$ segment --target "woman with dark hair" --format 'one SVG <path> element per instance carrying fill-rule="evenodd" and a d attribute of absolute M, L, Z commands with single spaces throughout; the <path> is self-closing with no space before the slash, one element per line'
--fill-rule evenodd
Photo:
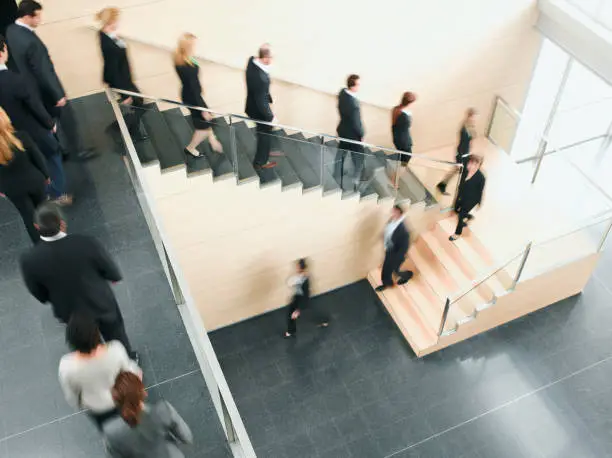
<path fill-rule="evenodd" d="M 34 244 L 40 241 L 39 234 L 34 225 L 34 214 L 37 207 L 46 200 L 46 186 L 50 184 L 49 172 L 44 158 L 37 146 L 25 132 L 15 132 L 10 120 L 4 110 L 0 107 L 0 195 L 6 196 L 20 213 L 29 236 Z"/>
<path fill-rule="evenodd" d="M 89 409 L 89 414 L 99 428 L 106 419 L 115 415 L 115 404 L 111 394 L 111 390 L 119 373 L 123 371 L 131 371 L 137 377 L 142 377 L 142 371 L 135 362 L 131 361 L 123 345 L 118 341 L 102 343 L 99 329 L 94 319 L 85 313 L 74 313 L 71 318 L 66 329 L 66 341 L 74 351 L 61 357 L 59 368 L 59 380 L 65 396 L 68 403 L 79 409 Z"/>
<path fill-rule="evenodd" d="M 459 189 L 459 193 L 456 200 L 455 209 L 458 219 L 457 226 L 454 234 L 449 237 L 449 241 L 455 241 L 461 236 L 463 228 L 473 217 L 470 213 L 476 205 L 481 205 L 485 184 L 485 177 L 480 170 L 482 162 L 482 157 L 474 155 L 470 155 L 467 161 L 466 170 L 466 175 L 463 183 Z"/>
<path fill-rule="evenodd" d="M 403 94 L 400 104 L 394 107 L 392 113 L 392 127 L 393 141 L 396 149 L 409 154 L 403 154 L 399 153 L 395 159 L 400 161 L 401 167 L 406 167 L 411 158 L 413 144 L 410 130 L 412 123 L 412 113 L 407 109 L 416 99 L 416 95 L 412 92 L 408 91 Z M 396 187 L 397 175 L 395 172 L 392 177 L 392 183 Z M 399 166 L 397 170 L 399 171 Z"/>
<path fill-rule="evenodd" d="M 103 423 L 103 432 L 108 453 L 112 458 L 184 458 L 184 455 L 178 447 L 177 443 L 191 444 L 193 439 L 191 430 L 169 402 L 161 401 L 154 405 L 144 404 L 147 394 L 140 378 L 129 372 L 121 372 L 116 378 L 112 391 L 112 395 L 117 407 L 117 414 Z"/>
<path fill-rule="evenodd" d="M 310 308 L 309 314 L 311 320 L 315 322 L 318 327 L 327 327 L 329 324 L 329 318 L 316 310 L 312 310 L 310 306 L 310 282 L 306 260 L 302 258 L 296 262 L 296 273 L 288 279 L 288 284 L 293 290 L 293 295 L 290 303 L 287 309 L 287 330 L 284 335 L 286 339 L 294 336 L 297 330 L 297 320 L 301 315 L 301 311 L 307 308 Z"/>
<path fill-rule="evenodd" d="M 478 113 L 475 108 L 469 108 L 466 112 L 465 117 L 461 125 L 459 136 L 459 141 L 456 153 L 456 163 L 464 165 L 460 179 L 459 187 L 461 187 L 467 173 L 467 163 L 468 157 L 471 151 L 471 143 L 476 134 L 475 126 Z M 458 172 L 458 168 L 454 168 L 437 184 L 437 188 L 443 195 L 449 195 L 446 190 L 448 183 L 453 176 Z"/>

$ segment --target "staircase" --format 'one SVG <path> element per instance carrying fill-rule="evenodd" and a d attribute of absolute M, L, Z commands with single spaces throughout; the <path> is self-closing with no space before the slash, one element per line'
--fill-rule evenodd
<path fill-rule="evenodd" d="M 271 157 L 278 164 L 275 168 L 256 171 L 252 165 L 256 149 L 256 135 L 254 123 L 243 120 L 229 125 L 227 119 L 221 116 L 212 119 L 213 131 L 227 153 L 220 154 L 213 151 L 206 140 L 198 148 L 203 157 L 195 158 L 183 152 L 184 147 L 189 143 L 193 130 L 191 119 L 187 112 L 181 107 L 160 110 L 157 103 L 144 104 L 142 120 L 145 130 L 151 136 L 146 140 L 134 143 L 142 165 L 158 165 L 162 173 L 184 167 L 188 178 L 209 173 L 215 180 L 236 177 L 239 184 L 255 180 L 259 181 L 260 186 L 280 185 L 281 189 L 300 187 L 304 193 L 318 188 L 325 195 L 332 193 L 342 193 L 342 198 L 357 197 L 361 199 L 395 199 L 395 192 L 389 180 L 387 170 L 395 166 L 395 161 L 387 161 L 384 151 L 365 148 L 364 181 L 355 191 L 352 181 L 352 162 L 349 154 L 346 159 L 343 179 L 333 176 L 338 146 L 337 140 L 330 140 L 324 143 L 321 136 L 306 137 L 302 132 L 290 133 L 281 129 L 272 132 L 272 150 L 283 153 L 282 157 Z M 397 201 L 406 204 L 425 203 L 427 207 L 435 206 L 437 202 L 415 175 L 407 170 L 400 178 Z M 230 154 L 232 141 L 236 142 L 236 156 Z"/>
<path fill-rule="evenodd" d="M 454 242 L 449 241 L 449 236 L 455 231 L 456 217 L 447 217 L 436 222 L 427 230 L 423 231 L 418 239 L 412 243 L 403 269 L 412 270 L 415 275 L 407 284 L 388 289 L 377 294 L 418 356 L 426 354 L 428 349 L 438 344 L 438 335 L 452 335 L 462 324 L 472 321 L 478 312 L 487 308 L 494 304 L 498 298 L 509 293 L 512 287 L 512 277 L 508 271 L 501 269 L 485 282 L 480 282 L 482 275 L 492 271 L 499 265 L 471 231 L 466 227 L 463 237 Z M 369 272 L 368 278 L 373 287 L 380 285 L 381 268 Z M 447 298 L 459 300 L 450 307 L 446 321 L 441 329 L 443 314 Z"/>

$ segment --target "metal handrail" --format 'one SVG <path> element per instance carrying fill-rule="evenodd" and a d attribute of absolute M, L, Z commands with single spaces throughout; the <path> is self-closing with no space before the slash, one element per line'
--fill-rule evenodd
<path fill-rule="evenodd" d="M 460 165 L 453 161 L 448 161 L 430 157 L 424 154 L 419 154 L 406 152 L 395 149 L 349 139 L 337 136 L 308 130 L 278 123 L 256 120 L 244 115 L 240 115 L 232 113 L 223 113 L 214 111 L 206 108 L 184 104 L 173 100 L 115 88 L 108 88 L 113 92 L 134 97 L 138 97 L 171 104 L 184 107 L 193 110 L 197 110 L 210 113 L 221 116 L 228 116 L 242 120 L 249 121 L 276 128 L 309 134 L 310 135 L 323 137 L 340 142 L 354 144 L 373 149 L 383 150 L 392 154 L 399 153 L 427 161 L 455 167 L 460 167 Z"/>
<path fill-rule="evenodd" d="M 612 210 L 608 209 L 602 213 L 606 213 L 602 216 L 600 212 L 600 214 L 596 215 L 593 217 L 588 218 L 589 223 L 584 224 L 576 228 L 550 238 L 535 242 L 533 242 L 534 246 L 539 246 L 544 245 L 562 238 L 566 237 L 590 227 L 600 224 L 612 218 Z M 596 221 L 592 221 L 596 219 Z"/>
<path fill-rule="evenodd" d="M 146 205 L 152 218 L 160 239 L 154 241 L 161 243 L 182 297 L 182 301 L 177 301 L 177 306 L 185 325 L 194 350 L 199 349 L 196 353 L 199 364 L 216 411 L 227 435 L 230 446 L 233 450 L 239 445 L 239 456 L 246 458 L 255 458 L 256 455 L 243 422 L 209 338 L 201 322 L 201 318 L 191 294 L 188 283 L 185 279 L 177 261 L 177 257 L 169 243 L 154 201 L 145 181 L 140 176 L 142 167 L 119 105 L 113 96 L 112 89 L 107 88 L 105 92 L 117 120 L 120 132 L 125 142 L 129 162 L 133 165 L 137 179 L 143 190 L 142 194 Z M 212 390 L 209 381 L 210 376 L 213 379 L 216 391 Z M 184 315 L 188 316 L 189 320 L 185 323 Z M 230 420 L 231 430 L 227 427 Z M 208 364 L 203 364 L 201 358 Z"/>

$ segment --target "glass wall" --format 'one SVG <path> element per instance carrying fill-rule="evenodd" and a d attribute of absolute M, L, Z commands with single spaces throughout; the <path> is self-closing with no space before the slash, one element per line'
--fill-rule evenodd
<path fill-rule="evenodd" d="M 609 0 L 568 0 L 566 1 L 576 7 L 592 19 L 599 23 L 607 28 L 612 28 L 612 2 Z"/>

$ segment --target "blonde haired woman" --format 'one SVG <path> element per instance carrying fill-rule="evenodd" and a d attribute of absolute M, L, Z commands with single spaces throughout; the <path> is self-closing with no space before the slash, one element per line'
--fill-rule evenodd
<path fill-rule="evenodd" d="M 34 214 L 36 207 L 46 200 L 46 187 L 50 182 L 49 174 L 44 157 L 36 145 L 24 131 L 16 133 L 8 116 L 4 110 L 0 107 L 0 193 L 12 202 L 21 215 L 27 231 L 34 244 L 39 242 L 39 235 L 34 225 Z"/>
<path fill-rule="evenodd" d="M 99 37 L 103 61 L 103 82 L 112 88 L 138 93 L 140 92 L 138 88 L 133 82 L 126 44 L 117 34 L 120 17 L 120 9 L 113 7 L 108 7 L 98 12 L 95 17 L 101 25 Z M 120 103 L 134 106 L 135 110 L 126 116 L 126 123 L 134 140 L 142 140 L 147 136 L 142 134 L 139 128 L 140 124 L 140 119 L 144 113 L 142 108 L 143 99 L 139 97 L 120 94 Z"/>
<path fill-rule="evenodd" d="M 199 78 L 199 66 L 193 55 L 196 39 L 195 35 L 188 33 L 184 33 L 180 38 L 174 56 L 175 69 L 181 81 L 182 86 L 181 93 L 182 102 L 186 105 L 199 107 L 208 108 L 202 96 L 202 89 Z M 213 150 L 219 153 L 223 152 L 222 146 L 215 136 L 210 122 L 212 119 L 211 113 L 205 111 L 190 109 L 191 116 L 195 130 L 190 143 L 185 147 L 185 152 L 195 157 L 202 157 L 196 148 L 203 140 L 208 139 Z"/>

